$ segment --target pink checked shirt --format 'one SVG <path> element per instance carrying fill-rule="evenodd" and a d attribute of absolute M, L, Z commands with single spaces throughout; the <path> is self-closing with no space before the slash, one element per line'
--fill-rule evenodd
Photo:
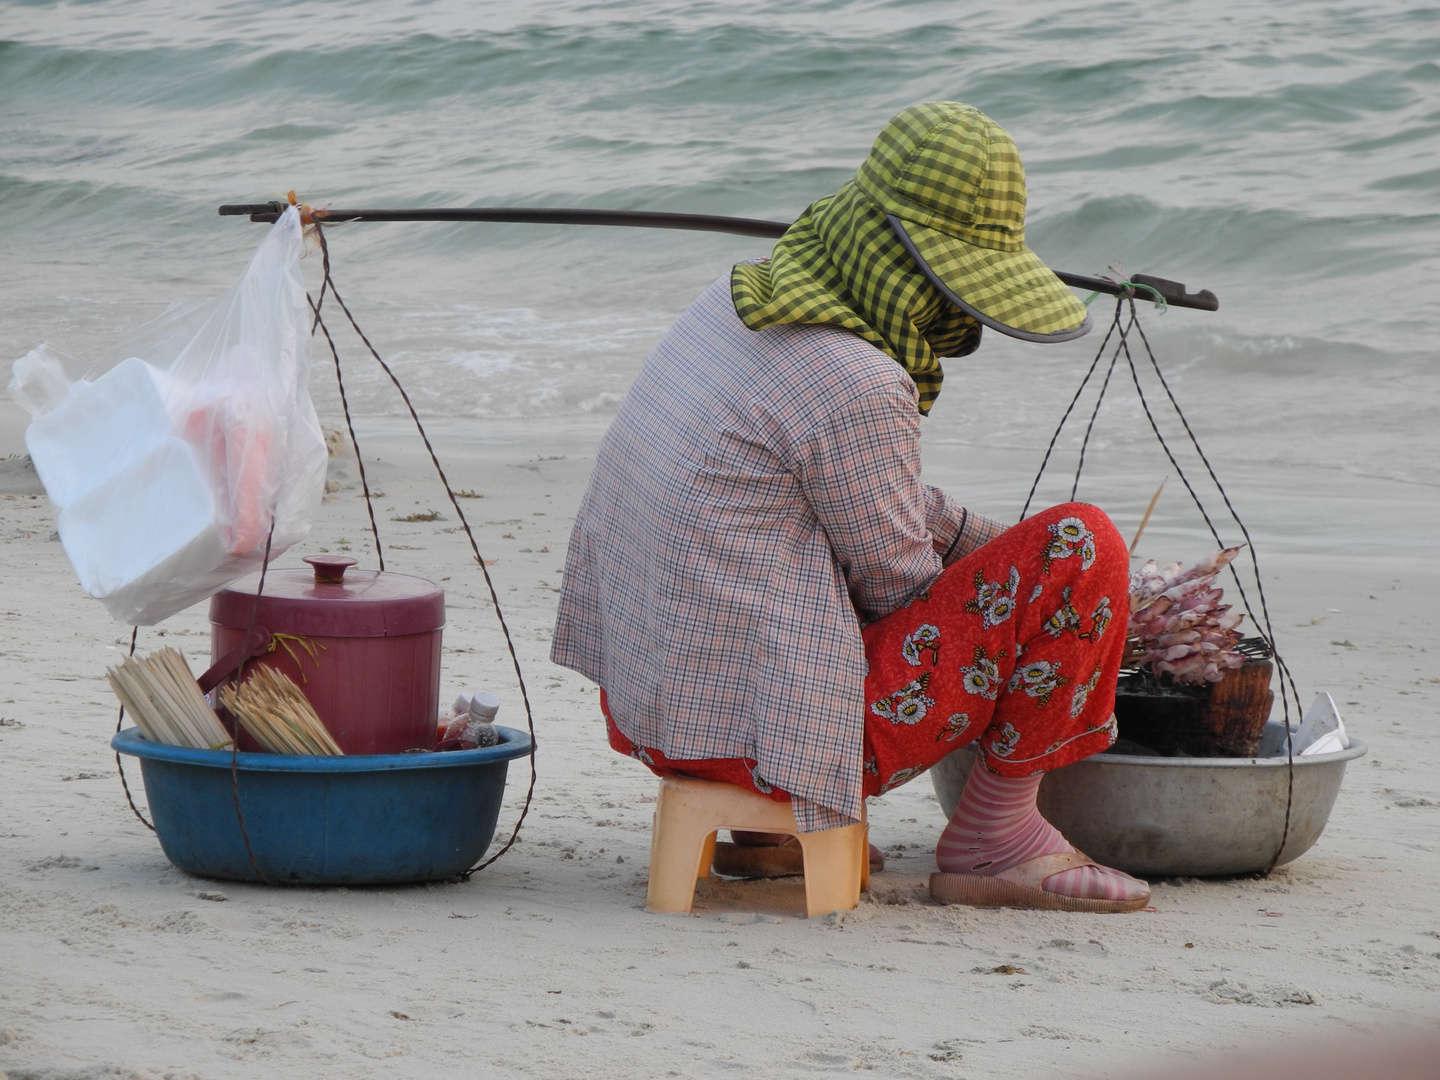
<path fill-rule="evenodd" d="M 596 464 L 571 535 L 551 657 L 605 687 L 614 722 L 634 744 L 658 749 L 672 759 L 749 757 L 763 779 L 793 794 L 797 823 L 807 831 L 848 823 L 860 816 L 865 663 L 859 626 L 894 610 L 932 581 L 963 520 L 956 558 L 997 536 L 1004 526 L 963 510 L 942 491 L 921 483 L 918 400 L 913 381 L 892 358 L 843 329 L 786 325 L 754 332 L 733 311 L 727 274 L 694 303 L 649 357 L 599 447 Z"/>

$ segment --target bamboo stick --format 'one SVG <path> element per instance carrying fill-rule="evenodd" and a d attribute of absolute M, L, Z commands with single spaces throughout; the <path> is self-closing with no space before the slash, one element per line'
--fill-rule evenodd
<path fill-rule="evenodd" d="M 114 670 L 107 672 L 107 677 L 112 689 L 131 718 L 147 740 L 153 742 L 166 742 L 146 710 L 142 709 L 130 693 L 129 689 Z"/>
<path fill-rule="evenodd" d="M 218 721 L 200 689 L 182 653 L 173 649 L 164 649 L 156 657 L 169 673 L 173 691 L 173 696 L 178 702 L 184 715 L 200 738 L 210 738 L 212 746 L 225 745 L 230 741 L 228 735 Z"/>
<path fill-rule="evenodd" d="M 1165 477 L 1151 500 L 1128 550 L 1130 556 L 1134 555 L 1136 548 L 1167 481 L 1169 477 Z"/>
<path fill-rule="evenodd" d="M 174 704 L 177 716 L 182 719 L 195 738 L 209 749 L 229 744 L 229 737 L 204 699 L 185 659 L 179 651 L 167 647 L 151 657 L 151 666 L 160 668 L 166 675 L 167 700 Z"/>
<path fill-rule="evenodd" d="M 187 714 L 183 700 L 175 691 L 172 678 L 166 669 L 160 654 L 154 654 L 144 665 L 150 677 L 147 681 L 147 687 L 159 711 L 173 721 L 177 730 L 183 733 L 188 745 L 197 745 L 201 737 L 198 728 Z"/>
<path fill-rule="evenodd" d="M 344 754 L 297 685 L 282 673 L 260 664 L 248 680 L 238 688 L 228 685 L 221 690 L 222 703 L 265 749 L 273 753 L 313 755 L 339 755 Z"/>
<path fill-rule="evenodd" d="M 119 666 L 106 670 L 110 685 L 148 741 L 202 749 L 217 749 L 230 744 L 230 737 L 205 700 L 182 654 L 168 646 L 147 658 L 124 657 Z"/>
<path fill-rule="evenodd" d="M 143 671 L 138 661 L 127 658 L 115 674 L 125 687 L 136 714 L 144 717 L 159 736 L 159 741 L 172 745 L 188 745 L 188 743 L 161 710 L 157 709 L 145 685 Z"/>

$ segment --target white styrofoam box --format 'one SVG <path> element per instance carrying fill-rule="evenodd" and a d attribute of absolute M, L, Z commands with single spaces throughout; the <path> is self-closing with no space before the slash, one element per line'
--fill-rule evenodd
<path fill-rule="evenodd" d="M 54 408 L 34 418 L 24 436 L 31 459 L 51 501 L 62 508 L 69 506 L 155 450 L 170 435 L 170 420 L 148 363 L 130 357 L 93 382 L 75 381 Z"/>
<path fill-rule="evenodd" d="M 208 532 L 219 534 L 214 497 L 189 445 L 178 438 L 167 437 L 146 456 L 110 478 L 103 486 L 61 509 L 57 519 L 60 538 L 84 589 L 92 596 L 103 599 L 197 543 L 209 551 Z"/>
<path fill-rule="evenodd" d="M 111 616 L 123 624 L 150 626 L 194 603 L 197 587 L 206 596 L 231 583 L 238 576 L 235 560 L 229 558 L 225 536 L 221 529 L 213 526 L 204 530 L 183 547 L 142 575 L 112 592 L 101 600 Z M 246 572 L 258 570 L 261 560 L 257 554 L 252 565 L 237 567 Z M 198 568 L 209 567 L 208 573 Z"/>

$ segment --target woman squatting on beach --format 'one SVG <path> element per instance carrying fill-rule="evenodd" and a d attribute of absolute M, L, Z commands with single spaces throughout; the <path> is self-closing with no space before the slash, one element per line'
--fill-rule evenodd
<path fill-rule="evenodd" d="M 1127 615 L 1128 552 L 1103 511 L 1077 502 L 1051 508 L 1010 528 L 972 512 L 921 479 L 920 422 L 941 389 L 941 359 L 974 353 L 984 326 L 1031 341 L 1066 341 L 1090 329 L 1085 307 L 1024 244 L 1025 180 L 1011 137 L 974 107 L 939 101 L 909 108 L 890 120 L 852 181 L 808 208 L 762 261 L 738 265 L 690 306 L 648 359 L 605 436 L 571 537 L 551 657 L 598 683 L 612 747 L 657 771 L 727 781 L 790 804 L 802 832 L 853 824 L 865 800 L 915 778 L 956 748 L 974 742 L 980 759 L 938 844 L 931 893 L 943 901 L 1109 912 L 1136 910 L 1149 902 L 1148 885 L 1080 855 L 1037 811 L 1041 775 L 1108 748 L 1117 736 L 1112 712 Z M 778 838 L 738 835 L 757 874 L 786 863 Z"/>

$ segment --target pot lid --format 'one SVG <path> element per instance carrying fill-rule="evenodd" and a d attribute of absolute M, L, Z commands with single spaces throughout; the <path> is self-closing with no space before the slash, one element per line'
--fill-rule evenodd
<path fill-rule="evenodd" d="M 304 557 L 313 569 L 271 567 L 265 574 L 264 592 L 256 603 L 260 574 L 247 575 L 212 597 L 209 612 L 212 623 L 244 630 L 252 621 L 272 632 L 325 637 L 391 637 L 433 631 L 445 626 L 444 589 L 427 579 L 399 573 L 352 569 L 357 560 L 343 556 L 319 555 Z"/>

